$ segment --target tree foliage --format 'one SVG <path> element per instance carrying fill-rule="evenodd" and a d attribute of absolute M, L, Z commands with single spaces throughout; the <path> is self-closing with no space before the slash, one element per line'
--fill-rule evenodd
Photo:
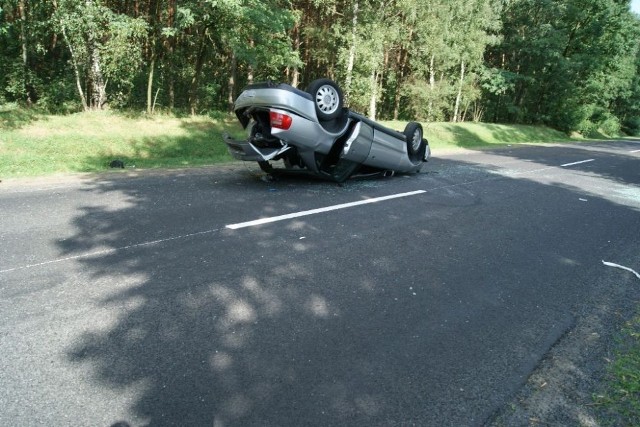
<path fill-rule="evenodd" d="M 317 77 L 332 77 L 343 86 L 350 107 L 375 117 L 432 120 L 481 120 L 518 123 L 544 123 L 565 131 L 579 130 L 587 134 L 601 128 L 613 133 L 621 127 L 630 132 L 640 131 L 639 18 L 629 10 L 629 0 L 182 0 L 50 0 L 3 0 L 0 7 L 0 102 L 18 102 L 57 111 L 109 108 L 186 110 L 192 113 L 227 109 L 244 85 L 258 79 L 284 81 L 303 88 Z"/>
<path fill-rule="evenodd" d="M 487 57 L 491 72 L 487 81 L 487 109 L 493 121 L 510 121 L 530 123 L 544 123 L 566 131 L 577 130 L 589 133 L 606 124 L 613 131 L 620 112 L 614 107 L 623 99 L 629 99 L 638 88 L 633 83 L 638 70 L 636 60 L 638 49 L 639 32 L 638 17 L 629 12 L 629 2 L 617 0 L 521 0 L 509 2 L 503 17 L 503 43 L 488 51 Z"/>

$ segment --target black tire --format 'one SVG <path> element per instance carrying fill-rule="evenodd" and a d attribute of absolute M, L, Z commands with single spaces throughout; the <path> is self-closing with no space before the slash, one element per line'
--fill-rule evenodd
<path fill-rule="evenodd" d="M 424 155 L 426 144 L 424 140 L 424 136 L 422 127 L 420 123 L 414 122 L 409 122 L 405 128 L 404 133 L 406 140 L 409 157 L 413 161 L 417 161 L 421 159 Z"/>
<path fill-rule="evenodd" d="M 266 173 L 269 174 L 273 173 L 274 169 L 272 165 L 267 161 L 259 161 L 257 162 L 261 170 Z"/>
<path fill-rule="evenodd" d="M 324 121 L 336 119 L 341 115 L 343 106 L 343 94 L 339 86 L 333 81 L 326 78 L 314 80 L 308 87 L 307 92 L 312 96 L 318 118 L 319 119 Z"/>

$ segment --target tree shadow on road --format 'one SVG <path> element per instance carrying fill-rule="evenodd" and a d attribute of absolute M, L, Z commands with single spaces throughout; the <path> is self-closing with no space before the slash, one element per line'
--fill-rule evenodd
<path fill-rule="evenodd" d="M 122 390 L 131 402 L 129 422 L 134 425 L 328 425 L 481 424 L 519 387 L 545 352 L 570 327 L 575 292 L 599 293 L 589 263 L 603 254 L 586 255 L 581 249 L 597 247 L 609 238 L 595 228 L 591 234 L 566 236 L 571 223 L 594 224 L 598 217 L 565 202 L 581 194 L 577 189 L 506 178 L 494 181 L 495 188 L 470 187 L 437 170 L 469 169 L 469 182 L 487 177 L 463 162 L 435 160 L 429 173 L 378 181 L 349 182 L 343 186 L 298 180 L 263 182 L 257 174 L 235 170 L 212 175 L 99 180 L 86 190 L 127 200 L 118 210 L 87 208 L 73 220 L 78 232 L 58 245 L 65 256 L 100 249 L 95 255 L 77 258 L 92 281 L 109 284 L 94 303 L 118 313 L 114 324 L 106 329 L 89 326 L 68 353 L 71 362 L 92 367 L 96 386 Z M 252 229 L 228 230 L 226 224 L 417 188 L 430 189 L 424 198 L 397 199 L 393 209 L 300 219 Z M 622 226 L 638 225 L 636 209 L 603 199 Z M 547 207 L 531 196 L 505 211 L 504 194 L 540 194 L 543 190 L 555 203 Z"/>

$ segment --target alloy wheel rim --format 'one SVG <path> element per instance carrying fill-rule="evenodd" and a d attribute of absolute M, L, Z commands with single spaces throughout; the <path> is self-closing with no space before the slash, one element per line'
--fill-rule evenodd
<path fill-rule="evenodd" d="M 416 129 L 413 134 L 412 141 L 412 148 L 414 152 L 417 152 L 420 147 L 420 145 L 422 141 L 422 136 L 420 130 L 421 129 Z"/>
<path fill-rule="evenodd" d="M 315 100 L 319 110 L 326 114 L 330 114 L 334 112 L 338 109 L 339 102 L 338 101 L 338 94 L 336 90 L 332 87 L 328 85 L 323 85 L 316 91 Z"/>

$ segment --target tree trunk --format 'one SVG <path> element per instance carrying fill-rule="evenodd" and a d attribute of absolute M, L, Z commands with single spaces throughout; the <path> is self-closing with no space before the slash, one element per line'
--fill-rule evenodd
<path fill-rule="evenodd" d="M 435 88 L 435 56 L 436 55 L 432 54 L 430 59 L 429 74 L 429 85 L 431 93 L 430 99 L 429 99 L 427 115 L 428 120 L 433 121 L 434 116 L 433 113 L 433 100 Z"/>
<path fill-rule="evenodd" d="M 460 121 L 459 115 L 460 105 L 462 94 L 463 83 L 465 74 L 465 65 L 464 60 L 461 61 L 460 76 L 460 81 L 458 91 L 456 98 L 454 110 L 453 121 L 454 122 Z"/>
<path fill-rule="evenodd" d="M 61 29 L 64 41 L 65 41 L 69 50 L 71 56 L 71 60 L 74 72 L 76 82 L 76 86 L 81 100 L 81 104 L 83 108 L 83 111 L 87 111 L 88 107 L 85 95 L 82 87 L 80 75 L 75 54 L 71 44 L 66 34 L 66 28 L 61 24 Z M 52 0 L 52 4 L 55 12 L 58 10 L 58 5 L 56 0 Z"/>
<path fill-rule="evenodd" d="M 190 111 L 192 115 L 196 115 L 198 100 L 198 90 L 200 77 L 204 63 L 206 55 L 206 48 L 207 46 L 205 42 L 206 38 L 206 29 L 200 41 L 194 74 L 192 78 L 190 86 L 189 101 Z"/>
<path fill-rule="evenodd" d="M 309 32 L 304 32 L 304 40 L 303 47 L 304 45 L 303 63 L 306 65 L 303 69 L 304 76 L 304 80 L 308 85 L 310 78 L 310 71 L 311 60 L 310 56 L 311 46 L 311 41 L 310 37 Z M 304 14 L 303 17 L 304 19 Z"/>
<path fill-rule="evenodd" d="M 293 47 L 294 51 L 298 53 L 298 57 L 300 54 L 301 43 L 300 36 L 300 24 L 301 23 L 297 22 L 293 29 Z M 298 65 L 295 65 L 291 71 L 291 86 L 296 87 L 299 85 L 300 75 L 300 71 Z"/>
<path fill-rule="evenodd" d="M 22 57 L 23 63 L 26 68 L 27 65 L 28 56 L 27 45 L 26 30 L 25 26 L 26 22 L 26 9 L 25 0 L 19 0 L 18 5 L 19 12 L 20 16 L 20 35 L 22 51 Z"/>
<path fill-rule="evenodd" d="M 175 78 L 174 55 L 176 43 L 176 36 L 171 36 L 167 42 L 168 60 L 169 65 L 168 68 L 168 106 L 170 111 L 173 111 L 175 104 Z M 169 28 L 173 28 L 175 24 L 176 6 L 176 0 L 169 0 L 168 4 L 167 19 L 167 25 Z"/>
<path fill-rule="evenodd" d="M 247 76 L 248 84 L 253 84 L 254 78 L 254 71 L 253 66 L 250 62 L 247 66 Z M 254 40 L 250 38 L 249 42 L 249 46 L 252 51 L 254 47 Z"/>
<path fill-rule="evenodd" d="M 173 74 L 172 72 L 169 76 L 168 89 L 168 107 L 170 111 L 174 111 L 173 110 L 175 106 L 175 79 Z"/>
<path fill-rule="evenodd" d="M 147 114 L 151 115 L 153 111 L 152 100 L 153 82 L 154 76 L 155 60 L 155 56 L 156 55 L 152 54 L 149 73 L 148 77 L 147 92 Z"/>
<path fill-rule="evenodd" d="M 400 84 L 402 72 L 402 53 L 404 49 L 400 48 L 398 52 L 396 60 L 397 65 L 396 76 L 396 87 L 394 95 L 394 103 L 393 116 L 393 120 L 397 120 L 399 116 L 400 96 Z"/>
<path fill-rule="evenodd" d="M 397 57 L 398 68 L 396 74 L 396 87 L 394 97 L 394 106 L 393 119 L 398 120 L 400 108 L 401 92 L 401 88 L 403 83 L 406 70 L 406 66 L 408 57 L 408 53 L 407 49 L 403 48 L 399 49 Z"/>
<path fill-rule="evenodd" d="M 357 29 L 358 7 L 359 9 L 358 1 L 355 1 L 353 8 L 352 28 L 351 35 L 351 42 L 347 64 L 346 76 L 345 83 L 345 100 L 348 102 L 349 97 L 351 89 L 352 79 L 353 70 L 355 61 L 357 37 Z"/>
<path fill-rule="evenodd" d="M 89 108 L 86 97 L 82 88 L 82 86 L 79 69 L 77 63 L 76 57 L 73 49 L 71 43 L 70 43 L 66 34 L 66 30 L 64 26 L 62 26 L 62 31 L 63 37 L 66 42 L 70 52 L 76 83 L 76 86 L 81 100 L 82 106 L 84 111 L 88 111 Z"/>
<path fill-rule="evenodd" d="M 228 100 L 227 98 L 228 106 L 228 112 L 231 113 L 233 112 L 234 103 L 235 87 L 235 83 L 237 68 L 237 61 L 236 57 L 235 52 L 231 51 L 231 68 L 228 83 Z"/>
<path fill-rule="evenodd" d="M 101 58 L 98 50 L 94 43 L 90 47 L 91 51 L 91 71 L 92 93 L 92 105 L 94 109 L 102 109 L 106 102 L 106 83 L 103 77 L 101 66 Z"/>
<path fill-rule="evenodd" d="M 106 83 L 103 77 L 101 63 L 100 53 L 96 45 L 95 34 L 88 34 L 88 41 L 87 46 L 90 58 L 90 70 L 91 92 L 91 106 L 95 109 L 102 109 L 106 101 Z M 90 9 L 93 5 L 93 0 L 85 0 L 85 5 Z"/>
<path fill-rule="evenodd" d="M 378 86 L 377 81 L 378 75 L 376 70 L 374 69 L 371 74 L 370 81 L 370 92 L 371 94 L 369 108 L 369 118 L 376 121 L 376 108 L 377 102 Z"/>
<path fill-rule="evenodd" d="M 31 89 L 28 74 L 29 71 L 28 66 L 28 44 L 26 26 L 27 17 L 25 0 L 19 0 L 18 5 L 20 17 L 20 33 L 22 56 L 23 70 L 24 88 L 26 95 L 26 99 L 27 105 L 31 106 L 33 102 Z"/>
<path fill-rule="evenodd" d="M 253 66 L 249 64 L 247 67 L 247 80 L 249 85 L 254 83 L 254 75 Z"/>

